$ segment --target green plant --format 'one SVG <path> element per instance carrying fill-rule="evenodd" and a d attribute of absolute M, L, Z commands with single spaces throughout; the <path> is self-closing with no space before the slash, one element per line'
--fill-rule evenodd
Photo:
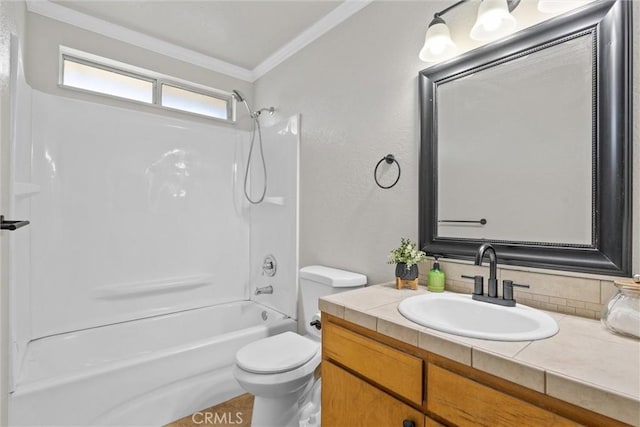
<path fill-rule="evenodd" d="M 388 262 L 390 264 L 406 263 L 407 270 L 413 265 L 423 260 L 426 256 L 425 252 L 421 251 L 417 248 L 417 244 L 413 242 L 409 239 L 401 238 L 401 245 L 391 251 L 390 250 Z"/>

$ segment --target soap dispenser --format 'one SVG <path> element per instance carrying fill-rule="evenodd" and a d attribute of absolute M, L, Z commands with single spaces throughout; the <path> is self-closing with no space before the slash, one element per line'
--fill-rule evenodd
<path fill-rule="evenodd" d="M 440 268 L 438 260 L 438 256 L 434 255 L 435 261 L 432 268 L 429 272 L 428 277 L 428 290 L 432 292 L 443 292 L 445 289 L 445 274 Z"/>

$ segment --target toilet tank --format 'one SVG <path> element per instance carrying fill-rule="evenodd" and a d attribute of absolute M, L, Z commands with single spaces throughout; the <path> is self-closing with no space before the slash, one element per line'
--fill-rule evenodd
<path fill-rule="evenodd" d="M 332 294 L 351 290 L 365 286 L 367 282 L 366 276 L 362 274 L 334 268 L 323 266 L 315 265 L 301 268 L 299 276 L 300 292 L 302 303 L 302 319 L 305 329 L 308 334 L 319 337 L 319 332 L 316 328 L 309 325 L 312 319 L 313 315 L 319 311 L 318 304 L 319 298 L 325 296 Z"/>

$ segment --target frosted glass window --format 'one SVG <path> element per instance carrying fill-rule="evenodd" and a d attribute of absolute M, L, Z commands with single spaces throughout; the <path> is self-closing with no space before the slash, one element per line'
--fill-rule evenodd
<path fill-rule="evenodd" d="M 153 96 L 154 86 L 153 82 L 139 78 L 69 60 L 65 58 L 63 64 L 63 85 L 87 90 L 129 99 L 149 103 L 153 103 Z"/>
<path fill-rule="evenodd" d="M 166 107 L 203 115 L 221 119 L 228 120 L 228 100 L 219 98 L 212 95 L 204 94 L 165 84 L 162 84 L 162 90 L 161 105 Z"/>

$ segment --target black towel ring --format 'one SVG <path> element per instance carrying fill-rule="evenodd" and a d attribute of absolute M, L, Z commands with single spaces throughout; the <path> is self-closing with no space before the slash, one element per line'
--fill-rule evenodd
<path fill-rule="evenodd" d="M 401 174 L 401 170 L 400 166 L 398 162 L 395 158 L 393 154 L 388 154 L 379 161 L 376 166 L 374 170 L 374 179 L 376 183 L 380 188 L 385 189 L 389 189 L 395 186 L 398 182 L 400 178 Z M 382 163 L 384 160 L 387 164 L 391 164 L 395 162 L 398 168 L 398 175 L 396 179 L 392 184 L 388 186 L 384 186 L 379 183 L 377 176 L 377 172 L 378 168 Z"/>

